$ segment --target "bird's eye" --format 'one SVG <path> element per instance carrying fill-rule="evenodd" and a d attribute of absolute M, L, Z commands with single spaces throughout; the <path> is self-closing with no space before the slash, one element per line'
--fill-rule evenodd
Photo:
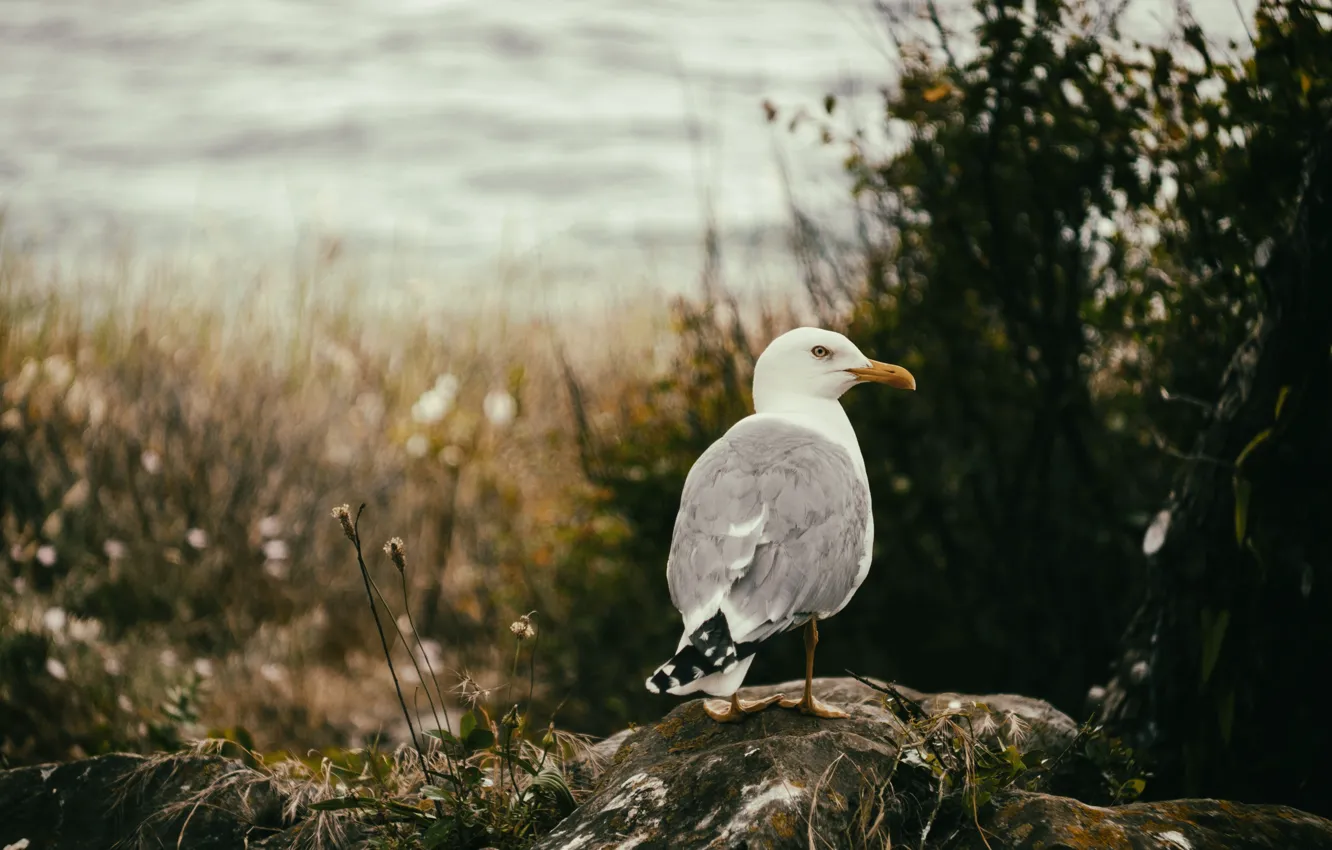
<path fill-rule="evenodd" d="M 810 350 L 813 356 L 819 359 L 825 359 L 831 354 L 830 350 L 824 346 L 820 345 L 816 345 Z"/>

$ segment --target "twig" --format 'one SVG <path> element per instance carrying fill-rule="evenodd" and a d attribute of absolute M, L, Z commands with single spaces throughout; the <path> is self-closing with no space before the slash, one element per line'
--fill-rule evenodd
<path fill-rule="evenodd" d="M 942 22 L 936 0 L 927 0 L 927 8 L 930 19 L 940 39 L 940 46 L 946 56 L 949 70 L 954 72 L 958 71 L 958 65 L 949 43 L 948 33 Z"/>
<path fill-rule="evenodd" d="M 935 804 L 921 831 L 919 846 L 920 850 L 925 850 L 925 843 L 942 807 L 943 802 L 945 795 L 945 782 L 939 781 L 937 794 Z"/>
<path fill-rule="evenodd" d="M 847 674 L 874 690 L 892 697 L 905 707 L 914 718 L 920 720 L 926 720 L 930 716 L 919 703 L 904 695 L 891 684 L 879 684 L 848 669 Z"/>

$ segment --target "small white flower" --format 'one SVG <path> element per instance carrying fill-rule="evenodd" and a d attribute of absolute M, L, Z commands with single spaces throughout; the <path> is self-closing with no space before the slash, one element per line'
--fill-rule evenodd
<path fill-rule="evenodd" d="M 408 455 L 418 458 L 423 457 L 429 449 L 429 442 L 425 436 L 420 434 L 414 434 L 406 441 L 405 448 Z"/>
<path fill-rule="evenodd" d="M 108 559 L 112 561 L 120 560 L 126 557 L 127 553 L 127 546 L 121 541 L 114 539 L 109 539 L 104 542 L 103 550 Z"/>
<path fill-rule="evenodd" d="M 172 668 L 176 666 L 178 662 L 178 657 L 174 650 L 169 648 L 163 650 L 159 655 L 159 662 L 163 667 Z"/>
<path fill-rule="evenodd" d="M 63 634 L 68 621 L 67 613 L 60 607 L 53 607 L 46 610 L 42 616 L 42 623 L 44 628 L 49 632 L 55 635 Z"/>
<path fill-rule="evenodd" d="M 104 661 L 103 667 L 106 673 L 113 676 L 119 675 L 123 669 L 120 660 L 113 656 L 108 656 Z"/>
<path fill-rule="evenodd" d="M 55 658 L 48 658 L 45 664 L 45 668 L 49 675 L 59 681 L 65 681 L 68 677 L 68 671 L 64 664 Z"/>
<path fill-rule="evenodd" d="M 30 844 L 29 839 L 23 838 L 11 844 L 6 845 L 2 850 L 28 850 Z"/>
<path fill-rule="evenodd" d="M 209 659 L 203 658 L 199 658 L 194 661 L 193 666 L 194 671 L 200 676 L 206 678 L 211 677 L 214 671 L 213 664 Z"/>
<path fill-rule="evenodd" d="M 117 698 L 117 704 L 120 709 L 126 713 L 133 713 L 133 705 L 128 696 L 122 693 Z"/>
<path fill-rule="evenodd" d="M 208 534 L 203 529 L 197 528 L 190 528 L 186 535 L 186 540 L 191 547 L 197 550 L 201 550 L 207 547 L 209 542 Z"/>
<path fill-rule="evenodd" d="M 505 427 L 513 421 L 517 412 L 517 403 L 513 396 L 504 389 L 494 389 L 488 393 L 483 401 L 483 411 L 488 421 L 495 427 Z"/>
<path fill-rule="evenodd" d="M 271 561 L 279 561 L 286 560 L 289 556 L 289 549 L 285 541 L 281 539 L 273 539 L 266 541 L 263 545 L 262 550 L 265 558 Z"/>
<path fill-rule="evenodd" d="M 258 528 L 260 535 L 265 538 L 273 538 L 278 536 L 282 530 L 282 526 L 281 519 L 277 516 L 271 515 L 263 518 L 259 521 Z"/>
<path fill-rule="evenodd" d="M 279 665 L 272 663 L 266 663 L 261 666 L 260 671 L 261 676 L 267 681 L 275 683 L 284 679 L 286 675 L 285 670 Z"/>
<path fill-rule="evenodd" d="M 415 422 L 427 425 L 439 422 L 447 415 L 451 405 L 451 400 L 447 399 L 441 394 L 432 389 L 423 393 L 414 404 L 412 408 L 412 417 Z"/>
<path fill-rule="evenodd" d="M 146 472 L 152 475 L 158 474 L 162 468 L 162 459 L 160 453 L 150 449 L 144 451 L 141 455 L 141 464 Z"/>
<path fill-rule="evenodd" d="M 54 546 L 48 544 L 39 547 L 36 553 L 36 560 L 43 566 L 50 568 L 57 562 L 57 553 Z"/>

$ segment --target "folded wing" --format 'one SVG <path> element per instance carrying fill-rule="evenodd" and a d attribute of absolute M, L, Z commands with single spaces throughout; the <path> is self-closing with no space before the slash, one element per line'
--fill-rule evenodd
<path fill-rule="evenodd" d="M 671 598 L 684 617 L 686 640 L 720 611 L 736 644 L 754 643 L 805 622 L 812 616 L 828 617 L 847 603 L 863 576 L 868 556 L 869 492 L 845 448 L 816 432 L 783 420 L 755 417 L 736 426 L 699 458 L 686 480 L 667 567 Z"/>

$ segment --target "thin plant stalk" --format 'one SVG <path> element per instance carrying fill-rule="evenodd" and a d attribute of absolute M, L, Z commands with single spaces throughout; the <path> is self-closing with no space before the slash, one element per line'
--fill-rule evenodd
<path fill-rule="evenodd" d="M 411 737 L 421 763 L 423 776 L 429 777 L 430 773 L 427 760 L 422 748 L 405 699 L 398 676 L 391 658 L 391 653 L 375 602 L 375 597 L 369 572 L 364 560 L 359 532 L 359 520 L 365 508 L 364 502 L 358 509 L 352 525 L 351 541 L 356 553 L 358 565 L 362 575 L 368 600 L 381 642 L 382 647 L 401 707 L 408 726 Z"/>
<path fill-rule="evenodd" d="M 424 649 L 423 644 L 412 614 L 405 574 L 405 570 L 400 570 L 401 583 L 404 608 L 412 635 L 417 648 L 424 659 L 430 676 L 430 681 L 434 684 L 439 707 L 437 711 L 435 700 L 431 698 L 430 690 L 423 675 L 414 653 L 409 652 L 418 677 L 421 681 L 436 724 L 437 729 L 442 728 L 453 736 L 451 725 L 440 686 L 428 654 Z M 442 749 L 451 774 L 456 774 L 456 768 L 446 745 Z M 441 726 L 441 713 L 443 718 Z"/>
<path fill-rule="evenodd" d="M 392 615 L 392 608 L 387 599 L 375 580 L 371 577 L 369 583 L 374 595 L 384 606 Z M 396 618 L 393 620 L 395 635 L 406 645 L 406 637 L 398 626 Z M 409 655 L 413 665 L 419 678 L 423 679 L 420 668 L 413 654 L 409 651 Z M 443 751 L 451 772 L 454 771 L 454 763 L 446 748 Z M 423 688 L 426 692 L 427 698 L 434 712 L 434 702 L 430 698 L 428 688 Z M 438 774 L 438 772 L 432 771 L 424 768 L 427 781 L 432 773 Z M 435 718 L 438 729 L 440 721 L 437 713 Z M 401 691 L 399 691 L 400 700 L 402 698 Z M 408 613 L 409 621 L 411 619 L 409 611 Z M 390 667 L 392 670 L 392 663 L 390 660 Z M 416 637 L 419 645 L 419 636 Z M 413 634 L 416 634 L 413 626 Z M 447 718 L 447 712 L 444 717 Z"/>

